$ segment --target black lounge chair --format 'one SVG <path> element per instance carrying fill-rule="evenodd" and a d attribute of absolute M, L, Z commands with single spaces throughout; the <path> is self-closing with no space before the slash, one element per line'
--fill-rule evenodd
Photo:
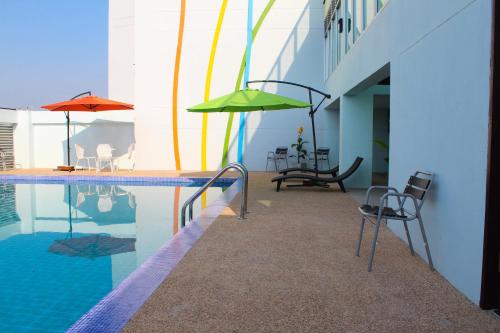
<path fill-rule="evenodd" d="M 361 157 L 357 157 L 351 167 L 343 173 L 335 177 L 318 177 L 315 175 L 304 173 L 296 173 L 283 175 L 272 178 L 272 182 L 277 182 L 277 192 L 281 191 L 280 190 L 281 184 L 284 180 L 292 179 L 296 179 L 303 180 L 303 184 L 298 186 L 312 186 L 329 187 L 328 183 L 338 183 L 341 189 L 345 194 L 346 190 L 343 181 L 352 175 L 359 167 L 363 160 Z M 287 185 L 291 187 L 295 185 Z"/>
<path fill-rule="evenodd" d="M 288 173 L 297 172 L 308 173 L 312 173 L 316 174 L 316 170 L 311 168 L 303 168 L 296 167 L 292 168 L 289 168 L 283 169 L 279 171 L 280 174 L 287 175 Z M 318 170 L 317 173 L 320 174 L 330 174 L 333 176 L 331 177 L 336 177 L 339 170 L 339 166 L 338 165 L 334 167 L 334 168 L 326 170 Z"/>

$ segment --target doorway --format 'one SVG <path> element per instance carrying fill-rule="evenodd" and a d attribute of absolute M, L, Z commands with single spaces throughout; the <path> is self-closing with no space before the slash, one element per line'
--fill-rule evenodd
<path fill-rule="evenodd" d="M 488 153 L 488 163 L 486 193 L 485 222 L 483 253 L 483 265 L 480 304 L 481 308 L 486 309 L 500 309 L 500 211 L 498 208 L 500 204 L 500 91 L 500 6 L 496 1 L 492 1 L 493 10 L 492 21 L 492 58 L 490 92 L 489 142 Z"/>
<path fill-rule="evenodd" d="M 372 185 L 380 185 L 384 186 L 388 185 L 389 161 L 389 132 L 390 128 L 389 124 L 390 114 L 390 95 L 374 95 L 373 122 L 373 138 L 372 171 Z"/>

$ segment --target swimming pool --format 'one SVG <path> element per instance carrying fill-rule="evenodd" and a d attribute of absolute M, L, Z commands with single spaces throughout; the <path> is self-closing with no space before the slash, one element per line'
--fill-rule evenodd
<path fill-rule="evenodd" d="M 157 254 L 159 249 L 182 233 L 179 219 L 181 206 L 203 183 L 192 181 L 170 181 L 159 186 L 157 182 L 138 183 L 83 180 L 73 183 L 38 179 L 36 184 L 31 180 L 16 179 L 6 182 L 4 178 L 0 183 L 0 287 L 0 332 L 61 332 L 66 330 L 103 300 L 138 268 Z M 208 189 L 206 196 L 194 204 L 195 216 L 206 206 L 215 201 L 234 180 L 225 179 Z"/>

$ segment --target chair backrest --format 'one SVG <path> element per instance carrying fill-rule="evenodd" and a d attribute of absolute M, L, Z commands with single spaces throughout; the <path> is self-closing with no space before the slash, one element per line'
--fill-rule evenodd
<path fill-rule="evenodd" d="M 330 151 L 330 149 L 328 148 L 320 147 L 322 148 L 318 148 L 316 151 L 318 155 L 328 155 Z"/>
<path fill-rule="evenodd" d="M 112 156 L 112 150 L 113 150 L 110 144 L 98 144 L 96 150 L 98 159 L 99 158 L 111 158 Z"/>
<path fill-rule="evenodd" d="M 288 148 L 286 147 L 277 147 L 275 153 L 277 155 L 287 155 L 288 153 Z"/>
<path fill-rule="evenodd" d="M 84 158 L 84 154 L 85 150 L 84 149 L 81 145 L 77 144 L 75 144 L 75 151 L 77 159 L 82 159 Z"/>
<path fill-rule="evenodd" d="M 409 194 L 415 197 L 418 201 L 418 208 L 420 209 L 426 197 L 432 183 L 433 174 L 428 172 L 418 171 L 410 177 L 404 191 L 405 194 Z"/>
<path fill-rule="evenodd" d="M 330 150 L 331 149 L 327 148 L 321 147 L 316 150 L 316 153 L 318 157 L 328 157 Z"/>

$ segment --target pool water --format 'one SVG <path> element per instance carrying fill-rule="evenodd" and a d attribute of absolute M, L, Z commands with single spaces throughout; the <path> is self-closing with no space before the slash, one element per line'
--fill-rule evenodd
<path fill-rule="evenodd" d="M 177 186 L 133 186 L 129 184 L 92 184 L 88 183 L 72 184 L 0 184 L 0 332 L 63 332 L 95 305 L 149 257 L 181 230 L 179 217 L 182 205 L 201 185 L 187 187 Z M 217 198 L 222 191 L 222 187 L 210 187 L 205 198 L 197 201 L 194 207 L 196 215 L 202 209 L 201 205 L 208 204 Z"/>

